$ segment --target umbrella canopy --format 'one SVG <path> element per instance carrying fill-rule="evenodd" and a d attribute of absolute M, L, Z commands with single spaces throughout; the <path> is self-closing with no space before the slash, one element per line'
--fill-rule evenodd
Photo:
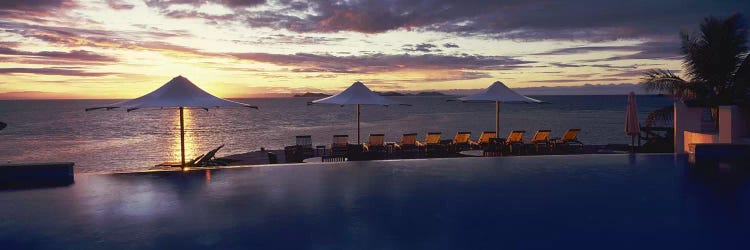
<path fill-rule="evenodd" d="M 109 109 L 122 108 L 128 111 L 144 108 L 179 108 L 180 113 L 181 151 L 181 164 L 184 169 L 185 166 L 184 131 L 184 121 L 183 112 L 184 108 L 200 108 L 205 109 L 219 107 L 245 107 L 257 109 L 259 107 L 237 102 L 226 100 L 212 95 L 201 89 L 186 78 L 182 76 L 177 76 L 159 88 L 143 96 L 133 99 L 99 107 L 87 108 L 86 111 L 101 109 Z"/>
<path fill-rule="evenodd" d="M 382 105 L 386 106 L 390 105 L 401 104 L 401 103 L 382 96 L 372 91 L 361 82 L 357 81 L 352 84 L 351 86 L 340 93 L 332 96 L 313 101 L 312 103 L 347 105 Z"/>
<path fill-rule="evenodd" d="M 542 101 L 525 96 L 518 93 L 512 90 L 505 85 L 501 81 L 496 81 L 486 89 L 479 93 L 464 97 L 458 99 L 460 100 L 470 102 L 474 101 L 481 102 L 487 102 L 492 101 L 502 103 L 541 103 Z"/>
<path fill-rule="evenodd" d="M 177 76 L 159 88 L 143 96 L 134 99 L 99 107 L 89 108 L 86 110 L 102 109 L 125 108 L 129 111 L 141 108 L 187 107 L 208 109 L 215 107 L 244 107 L 257 108 L 257 107 L 242 103 L 226 100 L 212 95 L 201 89 L 186 78 L 182 76 Z"/>
<path fill-rule="evenodd" d="M 630 92 L 628 96 L 627 103 L 626 114 L 625 131 L 626 135 L 630 135 L 633 147 L 635 143 L 634 140 L 635 136 L 640 136 L 640 128 L 637 110 L 637 104 L 634 92 Z"/>
<path fill-rule="evenodd" d="M 496 127 L 495 125 L 496 138 L 499 138 L 500 133 L 499 130 L 499 103 L 542 103 L 542 101 L 522 95 L 510 89 L 500 81 L 496 81 L 486 89 L 479 93 L 457 99 L 466 102 L 495 102 L 496 108 Z"/>
<path fill-rule="evenodd" d="M 357 144 L 360 144 L 360 105 L 381 105 L 385 106 L 403 104 L 382 96 L 372 91 L 361 82 L 355 82 L 349 87 L 340 93 L 332 96 L 313 101 L 311 102 L 314 104 L 325 104 L 348 105 L 356 105 L 357 117 Z"/>

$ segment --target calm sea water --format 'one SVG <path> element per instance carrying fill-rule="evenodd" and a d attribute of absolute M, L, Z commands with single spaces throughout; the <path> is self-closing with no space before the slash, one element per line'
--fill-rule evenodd
<path fill-rule="evenodd" d="M 61 161 L 75 161 L 77 172 L 106 172 L 143 170 L 161 162 L 179 160 L 179 113 L 177 109 L 147 109 L 128 112 L 121 110 L 83 112 L 85 108 L 111 103 L 117 100 L 0 100 L 0 120 L 9 126 L 0 132 L 0 162 Z M 306 105 L 313 98 L 270 98 L 266 99 L 238 99 L 237 101 L 259 106 L 261 110 L 228 108 L 205 110 L 193 109 L 186 111 L 186 151 L 189 158 L 225 143 L 218 156 L 258 150 L 262 147 L 269 149 L 278 149 L 294 144 L 294 135 L 312 135 L 314 144 L 329 144 L 333 134 L 349 134 L 352 142 L 356 141 L 356 115 L 354 106 Z M 501 135 L 505 136 L 512 130 L 525 130 L 530 134 L 539 129 L 551 129 L 553 137 L 559 137 L 567 128 L 581 128 L 580 140 L 587 144 L 629 143 L 630 139 L 624 133 L 625 110 L 627 95 L 617 96 L 533 96 L 550 103 L 544 104 L 501 104 Z M 369 133 L 385 133 L 387 141 L 397 141 L 402 133 L 417 132 L 421 141 L 426 132 L 439 131 L 449 140 L 457 131 L 471 131 L 475 140 L 483 130 L 494 130 L 494 103 L 476 103 L 446 102 L 451 97 L 393 97 L 412 106 L 362 106 L 361 111 L 362 143 Z M 655 96 L 639 96 L 637 100 L 639 108 L 639 117 L 643 123 L 649 112 L 672 103 L 669 98 Z"/>

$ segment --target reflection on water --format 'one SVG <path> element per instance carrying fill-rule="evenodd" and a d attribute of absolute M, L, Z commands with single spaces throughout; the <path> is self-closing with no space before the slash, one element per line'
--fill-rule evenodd
<path fill-rule="evenodd" d="M 196 149 L 196 137 L 194 132 L 196 128 L 193 128 L 193 116 L 192 112 L 199 112 L 199 110 L 185 108 L 183 114 L 185 134 L 184 138 L 185 152 L 185 161 L 187 162 L 200 155 Z M 170 148 L 170 158 L 177 162 L 181 160 L 180 130 L 180 121 L 179 108 L 169 112 L 174 114 L 170 128 L 170 132 L 173 131 L 175 136 L 171 139 Z"/>
<path fill-rule="evenodd" d="M 211 180 L 211 171 L 207 169 L 205 171 L 205 176 L 206 184 L 210 184 Z"/>

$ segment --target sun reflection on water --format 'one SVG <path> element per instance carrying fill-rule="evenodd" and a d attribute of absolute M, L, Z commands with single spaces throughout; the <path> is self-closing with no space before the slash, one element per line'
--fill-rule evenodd
<path fill-rule="evenodd" d="M 191 109 L 185 108 L 183 114 L 185 133 L 184 141 L 185 149 L 185 161 L 188 162 L 197 156 L 196 137 L 194 132 L 195 128 L 192 127 L 193 123 L 193 118 Z M 180 132 L 180 120 L 179 109 L 175 109 L 173 118 L 174 130 L 175 132 L 173 137 L 172 135 L 170 146 L 171 158 L 179 162 L 181 157 Z"/>

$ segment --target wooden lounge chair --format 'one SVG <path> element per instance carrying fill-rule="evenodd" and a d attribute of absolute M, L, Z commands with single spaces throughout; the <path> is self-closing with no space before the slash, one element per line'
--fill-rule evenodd
<path fill-rule="evenodd" d="M 182 167 L 181 162 L 164 162 L 154 165 L 156 167 Z M 195 163 L 205 156 L 205 154 L 202 154 L 198 156 L 185 163 L 186 166 L 195 166 Z"/>
<path fill-rule="evenodd" d="M 492 131 L 484 131 L 480 136 L 477 141 L 471 141 L 471 139 L 469 143 L 473 146 L 476 146 L 482 148 L 486 147 L 489 143 L 491 138 L 493 138 L 496 136 L 496 132 Z"/>
<path fill-rule="evenodd" d="M 201 167 L 222 165 L 222 166 L 226 165 L 231 162 L 237 160 L 227 159 L 219 159 L 214 156 L 224 145 L 223 144 L 218 147 L 210 151 L 205 154 L 202 154 L 196 157 L 185 163 L 185 166 L 196 167 Z M 181 162 L 163 162 L 154 166 L 161 167 L 182 167 Z"/>
<path fill-rule="evenodd" d="M 331 155 L 334 156 L 346 156 L 348 149 L 348 135 L 334 135 L 333 137 L 333 141 L 331 147 Z"/>
<path fill-rule="evenodd" d="M 452 149 L 456 152 L 464 150 L 469 148 L 470 144 L 470 140 L 471 132 L 457 132 L 452 142 L 451 143 Z"/>
<path fill-rule="evenodd" d="M 384 134 L 370 134 L 368 141 L 364 146 L 364 150 L 367 151 L 380 151 L 385 152 L 385 143 Z"/>
<path fill-rule="evenodd" d="M 223 148 L 224 144 L 223 144 L 218 147 L 212 150 L 207 153 L 201 158 L 191 165 L 188 166 L 199 166 L 197 167 L 214 166 L 221 165 L 223 166 L 227 164 L 224 162 L 215 160 L 215 154 L 222 148 Z"/>
<path fill-rule="evenodd" d="M 428 132 L 426 136 L 424 141 L 420 143 L 417 144 L 420 144 L 421 146 L 436 145 L 440 145 L 441 134 L 443 133 L 439 132 Z"/>
<path fill-rule="evenodd" d="M 419 147 L 417 140 L 417 133 L 408 133 L 402 135 L 400 143 L 398 143 L 394 145 L 397 150 L 415 150 Z"/>
<path fill-rule="evenodd" d="M 572 147 L 570 146 L 575 146 L 579 147 L 582 152 L 585 145 L 577 139 L 577 137 L 581 130 L 579 129 L 568 129 L 565 133 L 562 138 L 554 138 L 550 139 L 552 145 L 556 148 L 560 146 L 565 146 L 568 148 Z"/>
<path fill-rule="evenodd" d="M 510 152 L 515 152 L 520 154 L 522 146 L 523 146 L 523 137 L 525 133 L 525 131 L 521 130 L 513 130 L 509 135 L 506 141 L 506 143 L 510 150 Z"/>
<path fill-rule="evenodd" d="M 551 132 L 551 130 L 538 130 L 534 135 L 527 145 L 533 146 L 536 153 L 539 153 L 539 147 L 542 146 L 546 147 L 549 151 L 550 145 L 548 137 Z"/>
<path fill-rule="evenodd" d="M 441 137 L 442 133 L 440 132 L 428 132 L 423 142 L 418 142 L 418 145 L 426 152 L 433 152 L 440 153 L 444 148 L 442 144 L 441 143 Z"/>

